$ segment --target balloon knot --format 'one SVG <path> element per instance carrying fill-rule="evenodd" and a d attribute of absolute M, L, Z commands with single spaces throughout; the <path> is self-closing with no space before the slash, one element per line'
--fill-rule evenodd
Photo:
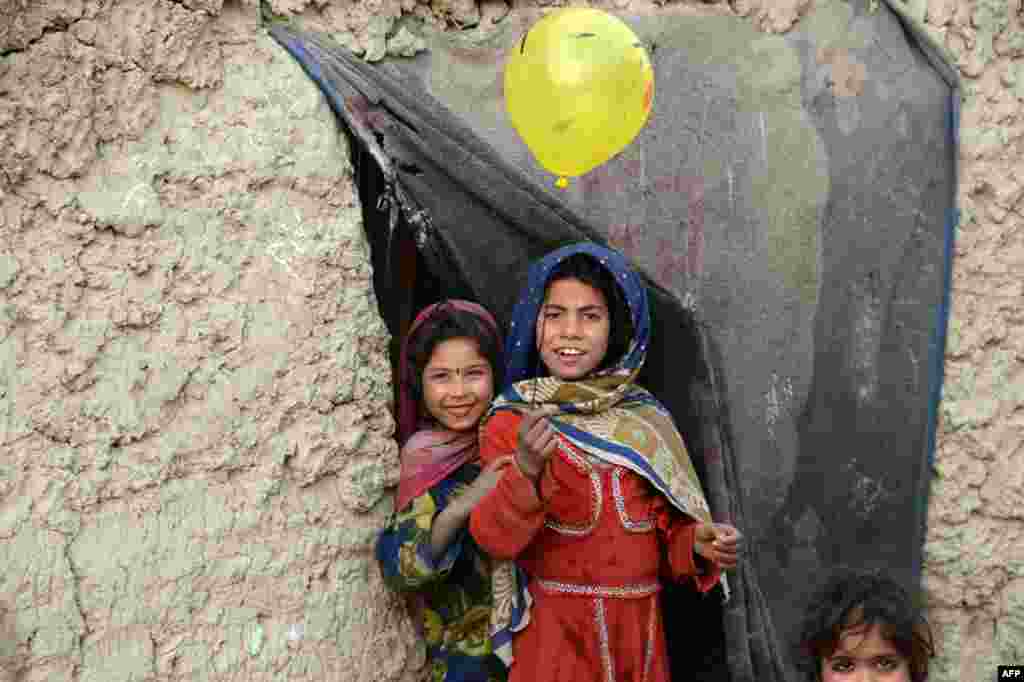
<path fill-rule="evenodd" d="M 555 186 L 561 189 L 566 189 L 568 186 L 568 180 L 564 177 L 559 177 L 555 182 Z"/>

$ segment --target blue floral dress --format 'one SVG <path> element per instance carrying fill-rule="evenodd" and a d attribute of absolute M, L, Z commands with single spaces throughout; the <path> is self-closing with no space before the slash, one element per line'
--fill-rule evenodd
<path fill-rule="evenodd" d="M 431 682 L 503 682 L 507 676 L 504 666 L 492 652 L 489 633 L 492 593 L 489 562 L 465 527 L 459 531 L 443 555 L 435 559 L 430 548 L 430 534 L 434 518 L 449 502 L 475 479 L 481 470 L 478 463 L 468 463 L 415 499 L 403 510 L 395 514 L 380 535 L 377 546 L 377 556 L 386 583 L 396 591 L 420 594 L 425 600 L 422 625 L 430 660 Z"/>

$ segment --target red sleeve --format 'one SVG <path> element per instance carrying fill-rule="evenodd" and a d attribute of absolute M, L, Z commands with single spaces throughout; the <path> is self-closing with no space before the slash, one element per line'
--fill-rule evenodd
<path fill-rule="evenodd" d="M 668 503 L 661 498 L 663 503 L 656 506 L 655 513 L 659 532 L 663 538 L 670 577 L 677 582 L 692 576 L 699 592 L 708 592 L 720 579 L 721 567 L 716 563 L 699 558 L 700 567 L 694 550 L 695 540 L 696 521 L 670 507 Z"/>
<path fill-rule="evenodd" d="M 502 477 L 494 489 L 477 504 L 471 512 L 469 529 L 478 544 L 485 552 L 498 559 L 514 559 L 526 548 L 543 525 L 545 518 L 545 506 L 538 494 L 535 484 L 514 464 L 504 468 Z M 517 429 L 523 416 L 510 411 L 501 411 L 488 420 L 480 437 L 480 456 L 485 464 L 515 453 Z"/>

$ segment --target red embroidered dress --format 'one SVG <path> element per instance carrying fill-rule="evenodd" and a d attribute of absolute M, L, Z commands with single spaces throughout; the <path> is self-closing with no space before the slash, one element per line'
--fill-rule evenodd
<path fill-rule="evenodd" d="M 515 467 L 509 467 L 496 488 L 474 509 L 469 527 L 478 544 L 495 559 L 514 559 L 530 575 L 529 590 L 533 600 L 529 623 L 516 637 L 509 682 L 669 682 L 669 669 L 658 597 L 661 580 L 693 580 L 700 592 L 711 590 L 720 576 L 716 565 L 699 576 L 693 553 L 695 521 L 674 509 L 645 479 L 627 469 L 591 458 L 564 440 L 536 486 Z M 506 410 L 494 415 L 486 424 L 480 440 L 480 454 L 485 463 L 513 452 L 520 415 Z"/>

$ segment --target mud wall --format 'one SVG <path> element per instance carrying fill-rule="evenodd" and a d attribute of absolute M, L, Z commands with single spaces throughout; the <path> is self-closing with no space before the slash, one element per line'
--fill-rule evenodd
<path fill-rule="evenodd" d="M 346 143 L 321 95 L 288 56 L 261 31 L 258 3 L 211 0 L 6 0 L 0 4 L 0 540 L 0 674 L 11 680 L 415 680 L 424 659 L 410 624 L 368 560 L 372 536 L 391 510 L 388 489 L 397 479 L 386 331 L 378 317 Z M 906 6 L 954 53 L 965 81 L 960 201 L 965 211 L 958 236 L 946 385 L 929 521 L 925 583 L 940 641 L 937 681 L 988 679 L 997 663 L 1024 662 L 1024 287 L 1018 273 L 1024 262 L 1024 13 L 1018 0 L 915 0 Z M 416 51 L 415 43 L 393 21 L 409 13 L 454 30 L 484 30 L 509 11 L 503 0 L 364 0 L 270 0 L 264 9 L 325 29 L 370 59 Z M 811 8 L 809 0 L 739 0 L 699 6 L 703 11 L 741 15 L 764 31 L 785 32 Z M 643 0 L 616 0 L 616 7 L 659 9 Z"/>
<path fill-rule="evenodd" d="M 296 64 L 260 31 L 258 7 L 217 2 L 39 2 L 3 4 L 0 79 L 0 470 L 4 667 L 12 680 L 155 680 L 368 679 L 397 679 L 415 650 L 413 633 L 367 561 L 369 541 L 390 510 L 384 492 L 397 478 L 385 329 L 378 316 L 346 144 L 325 102 Z"/>

